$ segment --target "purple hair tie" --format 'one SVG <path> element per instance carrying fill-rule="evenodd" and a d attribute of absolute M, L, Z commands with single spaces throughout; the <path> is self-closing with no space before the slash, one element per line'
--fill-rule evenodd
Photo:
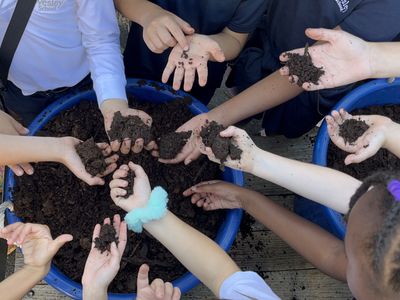
<path fill-rule="evenodd" d="M 387 188 L 388 190 L 392 195 L 395 199 L 395 201 L 399 201 L 400 203 L 400 181 L 398 180 L 393 180 L 388 184 Z"/>

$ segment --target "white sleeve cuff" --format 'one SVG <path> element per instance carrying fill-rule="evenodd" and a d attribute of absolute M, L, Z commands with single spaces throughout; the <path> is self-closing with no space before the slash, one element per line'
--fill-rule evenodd
<path fill-rule="evenodd" d="M 250 300 L 251 299 L 276 300 L 281 300 L 272 290 L 263 279 L 257 273 L 253 272 L 241 272 L 241 271 L 233 274 L 225 280 L 222 284 L 220 288 L 219 294 L 220 299 Z"/>
<path fill-rule="evenodd" d="M 126 78 L 117 76 L 102 76 L 93 80 L 93 84 L 99 106 L 106 100 L 111 99 L 123 99 L 127 101 L 126 86 Z"/>

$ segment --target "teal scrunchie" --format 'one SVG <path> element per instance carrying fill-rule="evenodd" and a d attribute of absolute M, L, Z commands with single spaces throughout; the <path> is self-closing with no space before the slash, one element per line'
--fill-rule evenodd
<path fill-rule="evenodd" d="M 148 203 L 146 207 L 135 209 L 128 213 L 124 218 L 126 222 L 129 229 L 137 233 L 141 233 L 143 229 L 143 224 L 155 220 L 161 219 L 166 214 L 167 208 L 168 198 L 168 194 L 162 187 L 158 186 L 152 190 Z"/>

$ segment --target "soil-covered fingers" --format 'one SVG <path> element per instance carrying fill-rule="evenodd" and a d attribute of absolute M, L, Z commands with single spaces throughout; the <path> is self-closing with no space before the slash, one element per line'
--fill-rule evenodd
<path fill-rule="evenodd" d="M 113 152 L 118 152 L 120 150 L 121 146 L 121 142 L 117 140 L 113 140 L 115 141 L 111 141 L 110 145 Z"/>
<path fill-rule="evenodd" d="M 96 144 L 98 148 L 102 151 L 103 156 L 106 157 L 110 156 L 112 152 L 111 145 L 107 143 L 98 143 Z"/>
<path fill-rule="evenodd" d="M 138 138 L 140 139 L 137 139 L 132 147 L 132 151 L 135 153 L 140 153 L 143 149 L 144 145 L 144 141 L 143 138 Z"/>
<path fill-rule="evenodd" d="M 92 238 L 92 247 L 90 248 L 94 249 L 95 245 L 95 239 L 99 237 L 101 228 L 101 225 L 100 224 L 96 224 L 96 226 L 94 228 Z"/>
<path fill-rule="evenodd" d="M 345 120 L 344 118 L 343 120 L 342 113 L 341 115 L 338 111 L 334 110 L 331 113 L 331 115 L 335 122 L 339 125 L 343 124 Z"/>
<path fill-rule="evenodd" d="M 158 147 L 155 141 L 153 141 L 149 142 L 146 146 L 145 144 L 143 147 L 146 151 L 150 151 L 158 149 Z"/>
<path fill-rule="evenodd" d="M 120 150 L 122 154 L 126 154 L 125 155 L 129 153 L 131 149 L 131 143 L 132 143 L 131 139 L 124 139 L 121 145 L 121 146 Z"/>

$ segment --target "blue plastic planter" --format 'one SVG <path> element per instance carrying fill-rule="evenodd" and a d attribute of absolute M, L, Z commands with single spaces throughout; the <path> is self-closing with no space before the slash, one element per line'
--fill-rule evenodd
<path fill-rule="evenodd" d="M 169 86 L 154 82 L 148 81 L 144 85 L 142 81 L 135 79 L 129 79 L 127 87 L 127 93 L 140 99 L 156 103 L 172 101 L 178 96 L 184 97 L 189 95 L 183 92 L 173 93 Z M 72 95 L 59 100 L 48 107 L 37 117 L 29 127 L 31 135 L 35 135 L 42 127 L 61 112 L 73 106 L 82 101 L 96 101 L 96 97 L 94 91 L 89 91 L 80 94 Z M 243 211 L 239 209 L 227 211 L 225 219 L 219 230 L 215 240 L 224 250 L 228 250 L 231 246 L 236 236 L 241 220 Z M 57 268 L 53 265 L 45 279 L 47 283 L 66 295 L 74 299 L 82 299 L 82 285 L 73 281 L 67 277 Z M 199 280 L 191 273 L 187 273 L 180 278 L 174 281 L 173 284 L 181 289 L 182 293 L 185 293 L 199 284 Z M 243 186 L 243 174 L 241 172 L 226 168 L 223 175 L 223 179 L 238 185 Z M 7 200 L 12 199 L 12 195 L 11 191 L 14 184 L 14 178 L 12 173 L 9 169 L 6 175 L 4 198 Z M 194 98 L 190 108 L 194 114 L 198 114 L 209 111 L 206 107 Z M 109 293 L 109 299 L 136 299 L 135 294 L 113 294 Z M 13 223 L 19 221 L 13 212 L 7 211 L 6 214 L 8 222 Z M 91 116 L 81 116 L 85 118 Z"/>
<path fill-rule="evenodd" d="M 366 108 L 370 106 L 400 104 L 400 78 L 397 78 L 393 83 L 389 83 L 384 79 L 371 81 L 363 85 L 351 92 L 338 103 L 334 109 L 336 110 L 343 108 L 350 112 L 357 109 Z M 295 200 L 295 211 L 299 214 L 313 222 L 318 224 L 333 234 L 342 239 L 344 238 L 346 228 L 341 214 L 324 206 L 303 198 L 300 198 Z M 324 122 L 319 131 L 314 148 L 313 157 L 313 163 L 323 166 L 327 166 L 327 156 L 330 139 L 327 130 L 326 122 Z"/>

